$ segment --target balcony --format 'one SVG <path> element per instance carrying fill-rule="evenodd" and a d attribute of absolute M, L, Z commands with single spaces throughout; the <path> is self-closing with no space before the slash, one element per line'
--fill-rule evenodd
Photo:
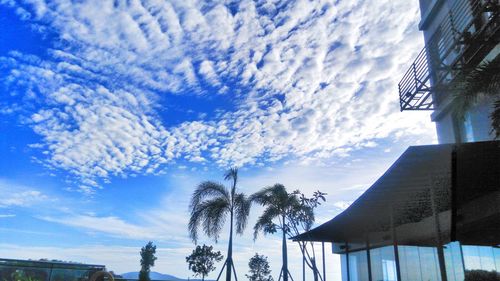
<path fill-rule="evenodd" d="M 441 97 L 435 92 L 451 83 L 458 73 L 468 67 L 477 65 L 500 41 L 500 0 L 458 0 L 453 4 L 448 13 L 405 74 L 398 85 L 401 111 L 408 110 L 433 110 L 436 104 L 439 104 Z"/>

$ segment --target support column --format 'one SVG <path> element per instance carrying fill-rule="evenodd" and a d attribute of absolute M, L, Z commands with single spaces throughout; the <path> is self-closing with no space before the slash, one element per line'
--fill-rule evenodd
<path fill-rule="evenodd" d="M 366 248 L 367 258 L 368 276 L 368 281 L 372 281 L 371 263 L 370 250 L 369 240 L 367 236 L 366 241 Z"/>
<path fill-rule="evenodd" d="M 346 253 L 345 251 L 346 257 L 346 269 L 347 277 L 347 281 L 350 281 L 350 277 L 349 260 L 349 253 L 348 244 L 346 241 L 345 246 Z"/>
<path fill-rule="evenodd" d="M 446 268 L 443 247 L 443 243 L 442 243 L 440 226 L 439 221 L 439 214 L 436 205 L 436 200 L 435 196 L 434 187 L 437 184 L 439 184 L 439 181 L 432 181 L 430 189 L 431 205 L 435 223 L 436 238 L 437 246 L 437 252 L 440 271 L 441 277 L 441 281 L 447 281 Z"/>
<path fill-rule="evenodd" d="M 322 242 L 322 255 L 323 271 L 323 281 L 326 281 L 326 274 L 325 257 L 325 244 L 326 243 Z"/>
<path fill-rule="evenodd" d="M 394 221 L 394 209 L 391 209 L 391 225 L 393 242 L 394 254 L 395 261 L 396 267 L 396 271 L 397 279 L 398 281 L 402 281 L 401 279 L 401 275 L 399 257 L 399 253 L 398 249 L 397 236 L 396 229 Z"/>

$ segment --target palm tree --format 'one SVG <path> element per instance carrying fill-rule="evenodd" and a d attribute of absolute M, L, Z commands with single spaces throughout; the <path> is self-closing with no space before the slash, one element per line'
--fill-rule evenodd
<path fill-rule="evenodd" d="M 475 104 L 480 97 L 487 97 L 496 98 L 493 107 L 493 113 L 490 115 L 492 130 L 495 134 L 495 138 L 500 138 L 500 56 L 497 56 L 494 60 L 483 63 L 471 69 L 466 69 L 462 71 L 448 88 L 452 91 L 457 92 L 452 101 L 454 115 L 459 119 L 464 119 L 466 111 Z"/>
<path fill-rule="evenodd" d="M 243 193 L 237 193 L 236 189 L 238 178 L 238 170 L 235 168 L 231 168 L 224 174 L 224 179 L 231 181 L 230 189 L 219 183 L 208 181 L 204 181 L 198 185 L 192 196 L 190 205 L 191 215 L 188 227 L 191 239 L 196 243 L 198 239 L 198 231 L 201 227 L 203 232 L 209 237 L 217 241 L 228 214 L 230 217 L 230 228 L 227 258 L 217 280 L 226 266 L 226 280 L 231 281 L 231 270 L 235 271 L 232 256 L 233 228 L 234 222 L 236 225 L 236 234 L 242 234 L 246 226 L 250 208 L 250 202 Z"/>
<path fill-rule="evenodd" d="M 254 239 L 256 239 L 259 232 L 262 231 L 266 234 L 271 234 L 281 230 L 282 234 L 282 259 L 283 263 L 280 276 L 283 276 L 283 281 L 288 281 L 289 271 L 288 271 L 287 248 L 286 240 L 290 229 L 288 225 L 290 216 L 290 214 L 295 213 L 297 209 L 301 206 L 299 199 L 295 193 L 289 194 L 286 189 L 282 184 L 276 184 L 272 186 L 264 188 L 251 196 L 249 201 L 258 203 L 265 208 L 262 214 L 258 219 L 254 228 Z"/>

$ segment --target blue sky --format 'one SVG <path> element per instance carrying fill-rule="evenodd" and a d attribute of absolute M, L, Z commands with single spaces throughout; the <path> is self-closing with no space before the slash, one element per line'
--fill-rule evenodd
<path fill-rule="evenodd" d="M 327 202 L 318 211 L 317 223 L 325 222 L 343 209 L 375 181 L 408 146 L 436 142 L 434 128 L 427 112 L 399 113 L 396 84 L 422 46 L 422 37 L 418 30 L 418 1 L 193 1 L 134 0 L 130 1 L 0 0 L 0 256 L 12 258 L 50 258 L 105 264 L 117 273 L 138 270 L 138 249 L 151 239 L 159 246 L 158 271 L 185 277 L 189 275 L 184 258 L 194 247 L 187 235 L 188 199 L 195 185 L 205 179 L 222 180 L 223 171 L 233 165 L 240 167 L 241 189 L 249 194 L 276 181 L 309 194 L 318 189 L 328 193 Z M 252 222 L 260 211 L 255 208 L 246 234 L 236 241 L 237 270 L 242 274 L 247 271 L 247 259 L 256 252 L 269 256 L 275 273 L 279 272 L 279 237 L 265 237 L 253 242 L 251 232 Z M 339 277 L 338 257 L 328 254 L 328 273 Z M 300 273 L 298 251 L 291 245 L 291 262 L 296 273 Z M 225 252 L 224 235 L 216 248 Z M 214 243 L 207 238 L 201 243 Z"/>

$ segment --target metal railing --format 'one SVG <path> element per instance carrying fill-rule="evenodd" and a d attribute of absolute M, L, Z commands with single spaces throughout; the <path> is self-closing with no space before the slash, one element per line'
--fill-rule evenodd
<path fill-rule="evenodd" d="M 500 24 L 499 18 L 500 10 L 500 0 L 457 0 L 448 12 L 446 16 L 416 58 L 401 80 L 398 85 L 401 111 L 406 110 L 432 110 L 436 101 L 439 97 L 433 94 L 437 86 L 450 83 L 458 72 L 471 65 L 478 63 L 477 58 L 491 50 L 498 42 L 498 36 Z"/>

